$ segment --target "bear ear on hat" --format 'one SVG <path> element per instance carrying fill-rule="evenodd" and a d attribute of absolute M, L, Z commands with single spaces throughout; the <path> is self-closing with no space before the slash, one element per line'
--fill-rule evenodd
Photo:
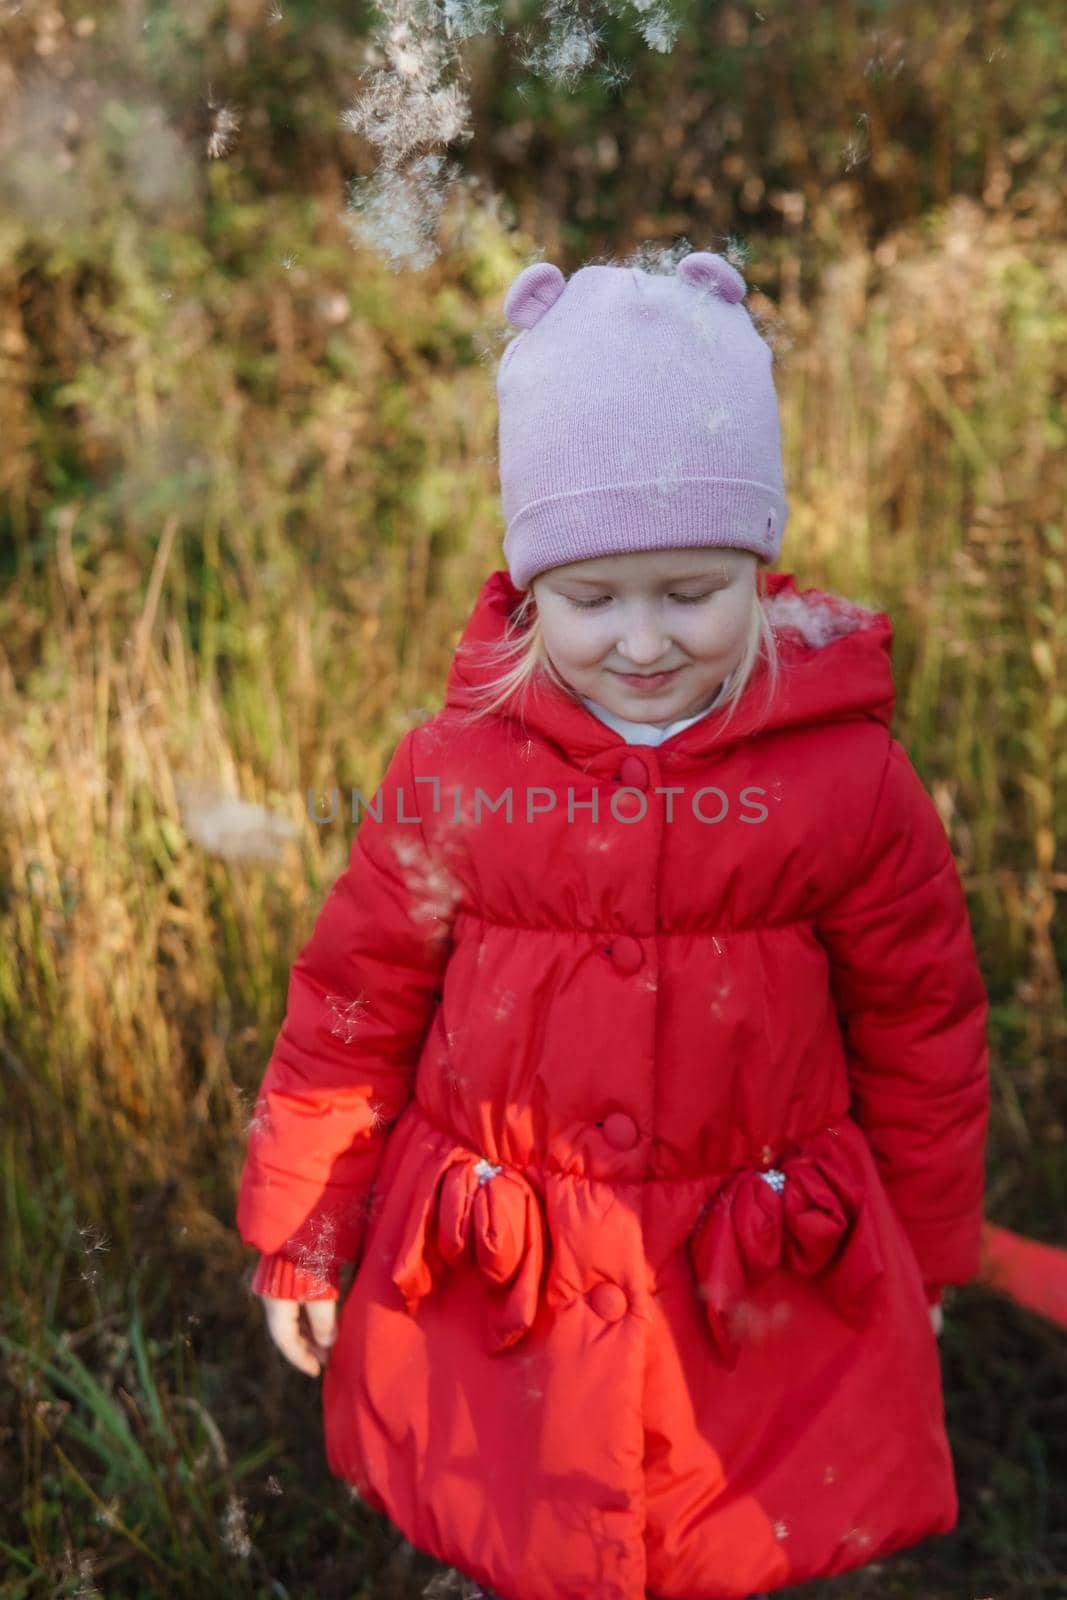
<path fill-rule="evenodd" d="M 512 283 L 505 297 L 503 308 L 504 316 L 512 326 L 522 329 L 532 328 L 559 297 L 565 286 L 565 279 L 560 269 L 549 261 L 534 262 L 522 270 Z"/>
<path fill-rule="evenodd" d="M 729 303 L 736 304 L 744 298 L 747 286 L 744 277 L 723 256 L 708 252 L 692 252 L 678 262 L 676 270 L 678 277 L 697 287 L 712 287 Z"/>

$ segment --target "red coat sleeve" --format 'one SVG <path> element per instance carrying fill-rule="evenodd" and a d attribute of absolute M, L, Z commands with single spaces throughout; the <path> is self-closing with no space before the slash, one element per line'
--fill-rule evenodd
<path fill-rule="evenodd" d="M 338 1273 L 329 1269 L 325 1275 L 306 1270 L 282 1253 L 261 1254 L 251 1280 L 251 1289 L 257 1295 L 305 1302 L 311 1300 L 339 1298 Z"/>
<path fill-rule="evenodd" d="M 899 742 L 891 739 L 870 824 L 847 888 L 819 921 L 818 932 L 829 954 L 832 991 L 844 1039 L 851 1090 L 851 1114 L 867 1135 L 884 1185 L 911 1243 L 925 1284 L 962 1283 L 979 1270 L 985 1182 L 985 1143 L 990 1100 L 987 1035 L 988 999 L 976 956 L 964 895 L 946 834 L 932 801 Z"/>
<path fill-rule="evenodd" d="M 426 798 L 416 790 L 412 769 L 413 730 L 402 738 L 353 840 L 349 862 L 324 901 L 312 934 L 291 968 L 286 1014 L 258 1092 L 239 1189 L 236 1224 L 243 1240 L 263 1252 L 253 1283 L 256 1292 L 297 1298 L 336 1295 L 341 1262 L 358 1262 L 362 1247 L 368 1197 L 380 1163 L 388 1130 L 412 1095 L 415 1068 L 439 997 L 438 983 L 448 957 L 456 896 L 451 878 L 429 856 L 418 812 Z"/>

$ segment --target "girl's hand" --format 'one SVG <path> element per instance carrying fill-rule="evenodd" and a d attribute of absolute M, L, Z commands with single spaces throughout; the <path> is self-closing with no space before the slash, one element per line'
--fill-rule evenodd
<path fill-rule="evenodd" d="M 939 1337 L 943 1330 L 943 1312 L 941 1304 L 933 1304 L 928 1307 L 930 1313 L 931 1321 L 935 1335 Z"/>
<path fill-rule="evenodd" d="M 310 1376 L 319 1376 L 337 1334 L 337 1300 L 325 1299 L 306 1301 L 260 1296 L 263 1301 L 268 1329 L 272 1340 L 292 1364 Z M 300 1312 L 302 1305 L 306 1313 L 311 1335 L 303 1330 L 300 1323 Z"/>

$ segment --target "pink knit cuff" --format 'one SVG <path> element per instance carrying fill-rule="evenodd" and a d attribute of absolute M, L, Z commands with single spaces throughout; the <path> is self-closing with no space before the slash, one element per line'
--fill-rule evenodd
<path fill-rule="evenodd" d="M 339 1280 L 333 1275 L 324 1277 L 302 1268 L 281 1254 L 261 1254 L 251 1281 L 251 1288 L 254 1293 L 273 1298 L 307 1301 L 339 1298 Z"/>

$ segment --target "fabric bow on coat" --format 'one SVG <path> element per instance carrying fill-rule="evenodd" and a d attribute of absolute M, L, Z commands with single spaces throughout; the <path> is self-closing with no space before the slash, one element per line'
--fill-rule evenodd
<path fill-rule="evenodd" d="M 470 1149 L 455 1148 L 441 1161 L 429 1164 L 420 1176 L 391 1276 L 411 1312 L 433 1285 L 434 1263 L 457 1261 L 473 1236 L 474 1258 L 486 1277 L 498 1288 L 491 1311 L 489 1349 L 493 1354 L 508 1349 L 524 1336 L 536 1317 L 544 1253 L 542 1216 L 536 1194 L 518 1170 L 490 1164 Z"/>
<path fill-rule="evenodd" d="M 709 1327 L 727 1366 L 735 1367 L 740 1348 L 735 1335 L 747 1292 L 777 1268 L 785 1268 L 809 1275 L 819 1274 L 822 1287 L 846 1320 L 858 1325 L 870 1315 L 874 1292 L 885 1270 L 874 1224 L 866 1206 L 862 1176 L 855 1170 L 836 1129 L 828 1128 L 781 1159 L 781 1165 L 764 1171 L 752 1168 L 737 1169 L 712 1189 L 688 1242 Z"/>

